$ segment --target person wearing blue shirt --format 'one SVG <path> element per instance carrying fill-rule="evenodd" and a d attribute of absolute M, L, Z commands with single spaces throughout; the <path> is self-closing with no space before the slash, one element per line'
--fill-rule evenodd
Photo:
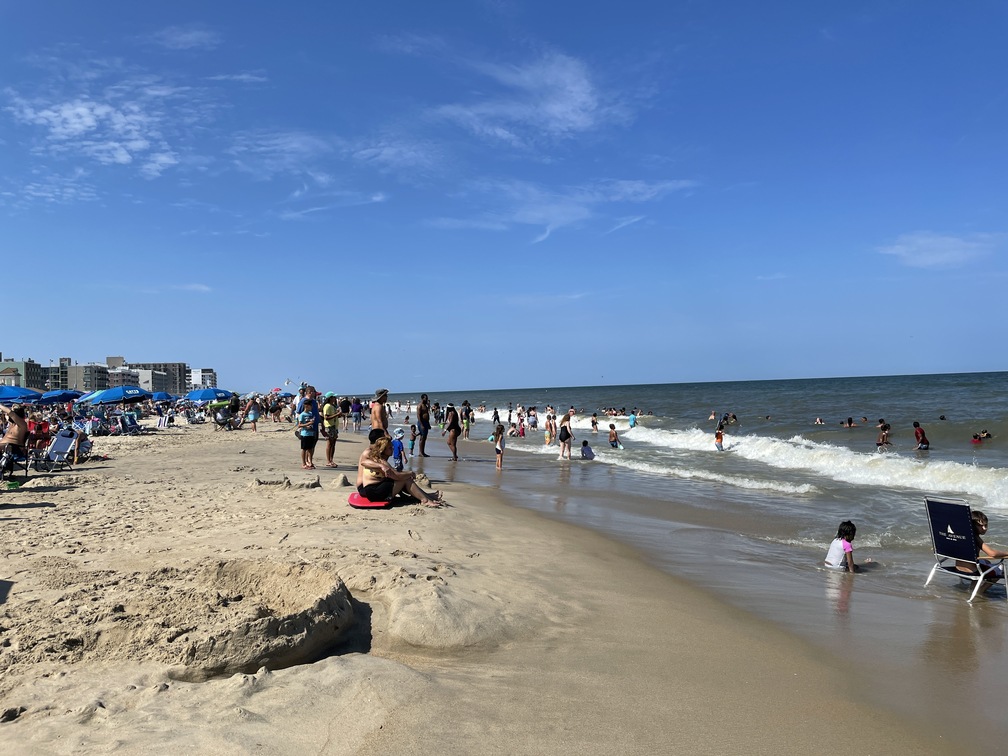
<path fill-rule="evenodd" d="M 318 438 L 318 430 L 321 420 L 316 399 L 316 392 L 313 386 L 307 386 L 303 400 L 298 401 L 297 414 L 297 426 L 299 430 L 301 445 L 302 469 L 315 469 L 313 462 L 314 451 Z"/>

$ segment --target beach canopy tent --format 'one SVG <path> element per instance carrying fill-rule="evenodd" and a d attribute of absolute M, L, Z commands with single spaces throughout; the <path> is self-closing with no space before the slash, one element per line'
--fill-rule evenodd
<path fill-rule="evenodd" d="M 4 385 L 0 387 L 0 402 L 15 402 L 22 403 L 35 401 L 41 396 L 40 392 L 17 386 L 10 386 Z"/>
<path fill-rule="evenodd" d="M 991 582 L 998 577 L 996 572 L 1005 559 L 979 561 L 980 555 L 977 544 L 970 507 L 964 500 L 924 497 L 936 563 L 932 568 L 925 584 L 929 584 L 939 569 L 962 580 L 969 580 L 976 584 L 967 602 L 972 602 L 985 582 Z M 969 566 L 969 573 L 956 568 L 957 563 Z"/>
<path fill-rule="evenodd" d="M 151 393 L 137 386 L 123 386 L 110 388 L 100 392 L 96 395 L 91 397 L 90 402 L 97 405 L 127 403 L 133 403 L 146 400 L 151 398 Z"/>
<path fill-rule="evenodd" d="M 76 401 L 82 396 L 83 392 L 72 390 L 62 390 L 58 389 L 43 393 L 38 400 L 38 404 L 58 404 Z"/>
<path fill-rule="evenodd" d="M 195 402 L 203 402 L 219 400 L 228 400 L 232 397 L 232 392 L 217 388 L 204 388 L 193 390 L 187 393 L 185 399 Z"/>

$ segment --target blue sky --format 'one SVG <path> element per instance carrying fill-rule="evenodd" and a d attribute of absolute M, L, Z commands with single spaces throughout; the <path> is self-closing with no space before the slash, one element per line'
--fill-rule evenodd
<path fill-rule="evenodd" d="M 405 391 L 1005 370 L 1008 321 L 1002 307 L 1008 245 L 1008 6 L 1001 2 L 855 2 L 828 6 L 793 2 L 473 2 L 425 3 L 0 3 L 0 248 L 6 261 L 5 312 L 23 312 L 0 342 L 5 357 L 162 360 L 216 368 L 225 387 L 266 390 L 289 376 L 343 391 Z"/>

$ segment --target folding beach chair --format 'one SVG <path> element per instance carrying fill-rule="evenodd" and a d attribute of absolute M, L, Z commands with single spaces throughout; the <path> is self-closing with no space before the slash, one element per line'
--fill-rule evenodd
<path fill-rule="evenodd" d="M 77 433 L 72 429 L 65 429 L 58 432 L 54 437 L 47 450 L 35 456 L 32 460 L 36 470 L 52 471 L 58 467 L 70 469 L 74 446 L 77 439 Z"/>
<path fill-rule="evenodd" d="M 130 413 L 125 413 L 121 418 L 125 428 L 124 432 L 131 435 L 140 435 L 147 429 L 140 425 L 134 415 Z"/>
<path fill-rule="evenodd" d="M 980 563 L 970 507 L 964 500 L 925 497 L 925 502 L 936 564 L 932 567 L 925 585 L 929 584 L 939 569 L 958 578 L 976 583 L 967 602 L 972 602 L 985 582 L 991 581 L 996 578 L 995 571 L 1005 560 L 986 560 L 987 564 Z M 957 564 L 971 568 L 968 573 L 957 568 Z"/>
<path fill-rule="evenodd" d="M 27 481 L 29 467 L 31 462 L 30 453 L 15 452 L 11 447 L 7 447 L 0 455 L 0 480 L 7 478 L 13 479 L 15 474 L 19 468 L 23 468 L 25 478 Z"/>

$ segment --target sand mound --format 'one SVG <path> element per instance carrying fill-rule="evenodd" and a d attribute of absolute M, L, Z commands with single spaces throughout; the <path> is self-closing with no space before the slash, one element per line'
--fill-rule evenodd
<path fill-rule="evenodd" d="M 52 602 L 41 602 L 19 609 L 11 605 L 8 616 L 10 645 L 0 650 L 0 679 L 4 671 L 39 662 L 70 663 L 103 660 L 151 660 L 170 665 L 170 677 L 199 682 L 216 675 L 254 672 L 261 667 L 276 669 L 314 660 L 335 644 L 354 619 L 347 588 L 336 574 L 310 565 L 246 560 L 204 562 L 189 569 L 166 568 L 147 573 L 85 572 L 68 559 L 43 557 L 33 564 L 40 578 L 54 596 Z"/>

